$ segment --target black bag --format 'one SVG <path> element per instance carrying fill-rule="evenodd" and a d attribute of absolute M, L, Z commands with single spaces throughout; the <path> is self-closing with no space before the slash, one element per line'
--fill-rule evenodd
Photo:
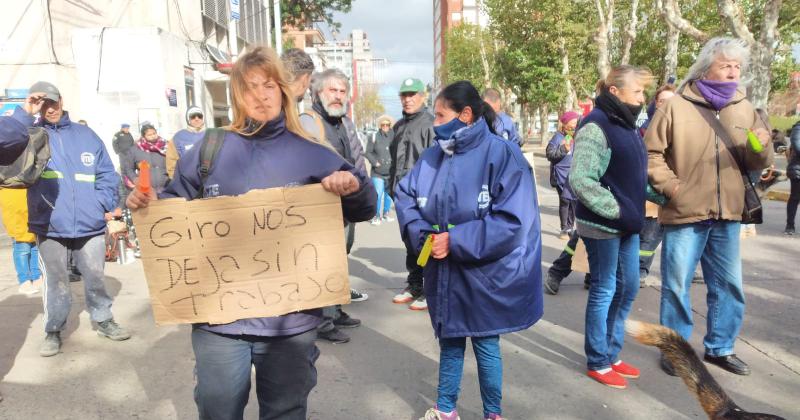
<path fill-rule="evenodd" d="M 744 157 L 737 153 L 733 141 L 728 132 L 722 125 L 716 116 L 712 115 L 711 110 L 698 104 L 694 104 L 702 116 L 709 124 L 715 132 L 717 136 L 721 139 L 732 156 L 740 171 L 744 188 L 744 206 L 741 223 L 744 224 L 763 224 L 763 213 L 761 201 L 750 178 L 745 166 Z"/>
<path fill-rule="evenodd" d="M 22 153 L 12 164 L 4 166 L 0 166 L 0 188 L 26 188 L 32 185 L 39 179 L 45 168 L 50 158 L 49 137 L 45 129 L 37 128 L 28 128 L 29 140 L 25 149 Z"/>

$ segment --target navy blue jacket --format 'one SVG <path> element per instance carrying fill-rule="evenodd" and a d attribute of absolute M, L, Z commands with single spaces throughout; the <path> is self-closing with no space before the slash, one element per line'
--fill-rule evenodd
<path fill-rule="evenodd" d="M 231 132 L 227 133 L 223 144 L 217 155 L 204 185 L 205 197 L 241 195 L 251 190 L 303 185 L 317 183 L 335 171 L 346 170 L 354 174 L 359 180 L 361 187 L 357 192 L 341 198 L 344 217 L 348 222 L 358 222 L 368 220 L 374 216 L 377 198 L 372 182 L 362 172 L 357 170 L 331 149 L 300 137 L 286 129 L 283 114 L 252 136 L 247 137 Z M 298 334 L 316 327 L 322 320 L 321 308 L 274 317 L 244 319 L 221 325 L 197 324 L 201 328 L 218 333 L 238 335 L 281 336 Z M 186 152 L 178 162 L 173 179 L 159 198 L 180 197 L 190 200 L 196 198 L 201 184 L 199 171 L 200 147 L 193 147 Z"/>
<path fill-rule="evenodd" d="M 481 120 L 455 133 L 454 154 L 445 153 L 441 147 L 434 146 L 424 152 L 411 171 L 399 184 L 396 190 L 396 206 L 402 236 L 407 245 L 419 253 L 427 235 L 433 232 L 448 231 L 450 236 L 449 256 L 441 260 L 430 258 L 424 269 L 424 286 L 432 324 L 437 337 L 489 336 L 528 328 L 542 316 L 543 310 L 541 275 L 541 234 L 538 201 L 531 169 L 517 146 L 491 133 L 485 121 Z"/>
<path fill-rule="evenodd" d="M 562 144 L 565 138 L 564 134 L 560 132 L 556 132 L 549 142 L 546 148 L 546 156 L 550 163 L 550 178 L 551 186 L 558 188 L 564 199 L 571 200 L 576 199 L 569 185 L 568 178 L 573 156 L 572 152 L 574 147 L 568 151 L 564 145 Z"/>
<path fill-rule="evenodd" d="M 29 231 L 39 235 L 58 238 L 76 238 L 94 236 L 104 233 L 106 228 L 104 213 L 113 211 L 117 205 L 119 176 L 116 172 L 102 140 L 87 126 L 72 123 L 65 111 L 59 123 L 51 124 L 43 120 L 38 124 L 48 132 L 51 157 L 40 179 L 28 189 Z M 11 117 L 0 117 L 0 136 L 5 144 L 15 144 L 21 141 L 24 147 L 28 140 L 28 128 L 34 126 L 34 118 L 18 106 Z"/>
<path fill-rule="evenodd" d="M 498 113 L 494 123 L 495 132 L 501 137 L 517 145 L 522 146 L 523 142 L 520 136 L 518 135 L 515 124 L 509 115 L 502 111 Z"/>
<path fill-rule="evenodd" d="M 628 233 L 639 233 L 644 226 L 647 183 L 647 153 L 639 128 L 628 128 L 614 117 L 609 117 L 601 108 L 596 108 L 582 121 L 582 126 L 592 122 L 601 128 L 611 151 L 611 158 L 605 173 L 600 178 L 600 183 L 613 194 L 620 208 L 620 217 L 615 220 L 607 219 L 593 212 L 579 200 L 576 209 L 576 217 L 581 220 L 587 221 Z"/>
<path fill-rule="evenodd" d="M 800 121 L 793 126 L 790 137 L 791 158 L 788 162 L 787 167 L 787 176 L 794 180 L 800 180 Z"/>
<path fill-rule="evenodd" d="M 186 129 L 182 129 L 175 133 L 172 140 L 180 158 L 182 156 L 204 137 L 205 130 L 197 132 Z"/>

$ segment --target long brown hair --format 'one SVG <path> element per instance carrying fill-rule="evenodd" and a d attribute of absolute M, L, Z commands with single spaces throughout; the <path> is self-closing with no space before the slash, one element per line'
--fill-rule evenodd
<path fill-rule="evenodd" d="M 230 79 L 231 93 L 231 101 L 233 109 L 233 121 L 227 128 L 241 135 L 246 136 L 254 134 L 245 132 L 247 125 L 247 113 L 245 107 L 244 95 L 248 88 L 244 79 L 246 74 L 252 71 L 262 71 L 267 78 L 271 78 L 277 83 L 281 90 L 282 102 L 281 106 L 285 116 L 287 130 L 305 139 L 311 139 L 311 136 L 302 129 L 295 100 L 289 85 L 290 78 L 283 64 L 273 49 L 265 46 L 257 46 L 239 57 L 232 68 Z"/>

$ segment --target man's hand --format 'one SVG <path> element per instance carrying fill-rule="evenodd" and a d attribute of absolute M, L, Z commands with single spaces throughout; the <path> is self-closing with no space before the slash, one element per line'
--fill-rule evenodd
<path fill-rule="evenodd" d="M 766 146 L 769 141 L 770 141 L 771 137 L 770 133 L 765 129 L 760 127 L 753 130 L 752 130 L 756 135 L 758 138 L 762 146 Z"/>
<path fill-rule="evenodd" d="M 131 209 L 135 209 L 144 208 L 149 205 L 150 201 L 157 200 L 157 195 L 152 187 L 148 193 L 144 193 L 138 190 L 139 189 L 134 189 L 128 196 L 126 200 L 126 206 Z"/>
<path fill-rule="evenodd" d="M 321 183 L 324 189 L 340 197 L 349 195 L 359 190 L 360 185 L 356 177 L 351 173 L 347 171 L 337 171 L 322 179 Z"/>
<path fill-rule="evenodd" d="M 442 259 L 446 258 L 449 254 L 449 232 L 445 232 L 443 233 L 435 234 L 432 245 L 431 256 L 436 259 Z"/>
<path fill-rule="evenodd" d="M 23 105 L 23 108 L 28 114 L 33 115 L 37 114 L 41 109 L 44 103 L 45 93 L 41 92 L 36 92 L 30 94 L 26 99 Z"/>

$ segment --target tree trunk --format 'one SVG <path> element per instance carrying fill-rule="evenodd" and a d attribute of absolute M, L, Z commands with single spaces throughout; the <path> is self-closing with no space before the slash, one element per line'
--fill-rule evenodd
<path fill-rule="evenodd" d="M 631 0 L 631 11 L 629 24 L 624 35 L 624 40 L 622 57 L 620 63 L 624 65 L 629 63 L 630 59 L 630 52 L 636 38 L 638 21 L 638 8 L 639 0 Z"/>
<path fill-rule="evenodd" d="M 665 65 L 664 66 L 663 83 L 667 83 L 667 82 L 671 76 L 677 77 L 677 70 L 678 52 L 680 33 L 673 25 L 667 23 L 668 28 L 666 44 L 666 54 L 664 60 Z"/>
<path fill-rule="evenodd" d="M 728 23 L 733 34 L 746 42 L 749 47 L 751 55 L 751 66 L 748 72 L 754 76 L 753 80 L 748 89 L 748 95 L 750 100 L 756 108 L 762 108 L 766 110 L 769 97 L 771 77 L 771 64 L 773 60 L 775 48 L 778 42 L 777 37 L 777 24 L 782 0 L 771 0 L 765 5 L 760 35 L 757 41 L 748 27 L 742 10 L 739 4 L 731 0 L 717 0 L 718 7 L 724 21 Z"/>
<path fill-rule="evenodd" d="M 548 127 L 549 117 L 548 113 L 549 111 L 547 105 L 543 105 L 539 107 L 540 130 L 540 145 L 545 146 L 548 141 Z"/>
<path fill-rule="evenodd" d="M 599 19 L 599 24 L 594 38 L 597 45 L 598 52 L 597 69 L 601 79 L 605 78 L 610 71 L 610 46 L 611 34 L 613 30 L 612 24 L 613 20 L 614 0 L 595 0 L 597 10 Z M 602 2 L 606 2 L 605 11 L 603 6 Z"/>
<path fill-rule="evenodd" d="M 676 3 L 676 0 L 656 0 L 656 6 L 659 12 L 666 22 L 676 28 L 679 32 L 691 37 L 701 43 L 705 43 L 709 38 L 708 34 L 700 30 L 694 26 L 688 21 L 682 17 L 682 13 Z"/>
<path fill-rule="evenodd" d="M 568 51 L 566 47 L 566 43 L 563 37 L 559 35 L 559 48 L 562 55 L 562 75 L 565 81 L 565 94 L 566 92 L 565 107 L 568 110 L 574 110 L 577 102 L 577 96 L 571 81 L 569 77 L 570 71 Z"/>
<path fill-rule="evenodd" d="M 491 80 L 490 69 L 487 56 L 486 49 L 484 43 L 484 35 L 482 29 L 478 29 L 479 44 L 481 61 L 483 69 L 484 89 L 491 87 Z"/>

